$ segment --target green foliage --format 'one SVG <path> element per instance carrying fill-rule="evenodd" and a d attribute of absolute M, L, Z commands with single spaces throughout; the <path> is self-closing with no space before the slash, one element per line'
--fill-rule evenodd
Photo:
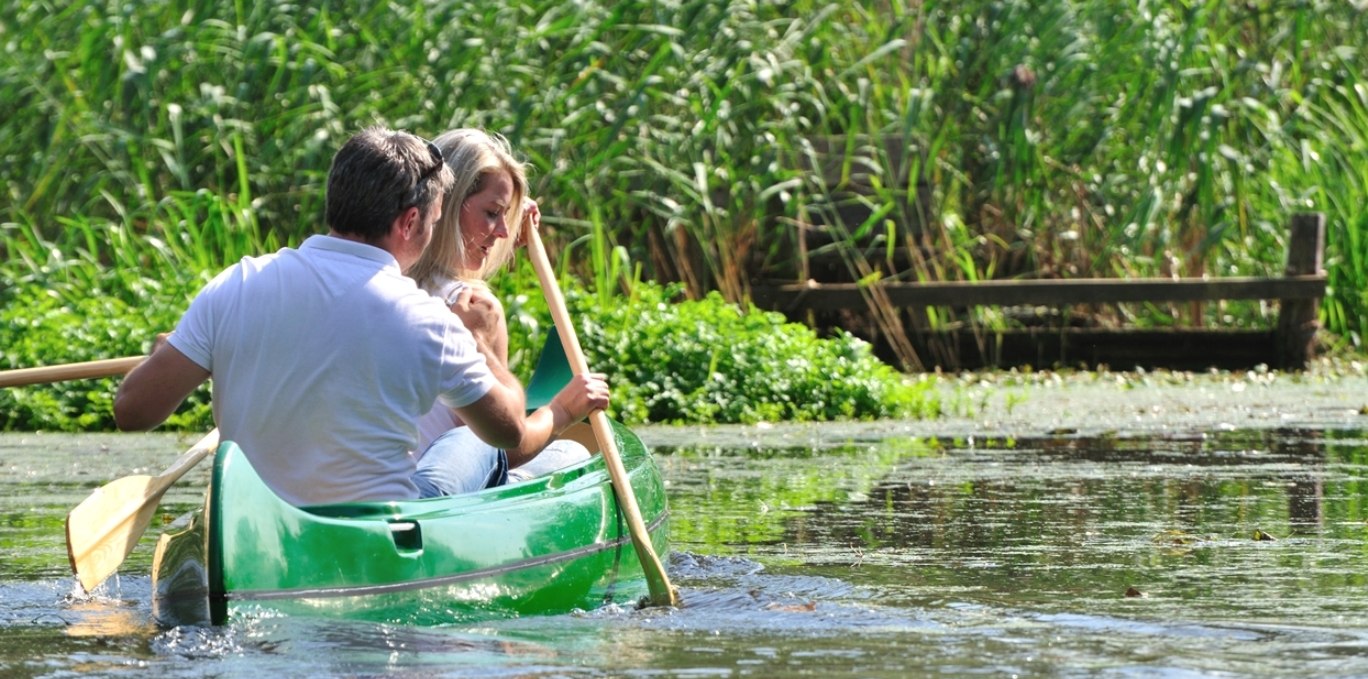
<path fill-rule="evenodd" d="M 245 254 L 263 253 L 320 231 L 324 181 L 332 153 L 354 130 L 377 121 L 430 136 L 453 126 L 479 126 L 504 133 L 530 164 L 548 239 L 607 307 L 622 276 L 683 283 L 693 299 L 715 290 L 742 306 L 747 276 L 799 279 L 822 257 L 851 280 L 977 280 L 1007 277 L 1277 275 L 1282 267 L 1288 216 L 1301 210 L 1326 212 L 1329 289 L 1321 320 L 1354 347 L 1368 337 L 1368 165 L 1362 161 L 1368 140 L 1368 13 L 1342 0 L 1224 3 L 1165 0 L 1131 4 L 1083 0 L 977 0 L 899 4 L 685 0 L 673 3 L 441 0 L 418 3 L 229 3 L 198 0 L 62 3 L 16 0 L 0 9 L 0 301 L 10 319 L 37 305 L 28 286 L 54 291 L 58 306 L 80 316 L 96 298 L 156 314 L 142 341 L 175 319 L 155 308 L 181 309 L 206 276 Z M 733 403 L 750 386 L 688 382 L 666 390 L 712 400 L 694 410 L 765 419 L 772 413 Z M 1267 304 L 1207 305 L 1205 322 L 1226 327 L 1267 326 Z M 18 352 L 5 345 L 5 368 L 64 362 L 83 351 L 69 345 Z M 1134 325 L 1174 325 L 1191 306 L 1126 308 L 1118 312 Z M 932 325 L 1001 322 L 991 310 L 927 309 Z M 516 323 L 545 324 L 536 293 L 504 298 Z M 524 377 L 536 349 L 515 336 L 514 359 Z M 714 364 L 714 352 L 682 345 L 668 347 Z M 744 354 L 715 362 L 746 369 L 758 358 Z"/>
<path fill-rule="evenodd" d="M 608 297 L 587 291 L 573 279 L 560 283 L 590 368 L 608 374 L 613 396 L 610 414 L 627 423 L 752 423 L 764 421 L 813 421 L 938 416 L 943 409 L 927 382 L 904 376 L 872 355 L 868 344 L 844 332 L 822 339 L 810 327 L 788 322 L 779 314 L 731 304 L 715 292 L 698 301 L 682 299 L 680 287 L 639 281 L 628 283 L 626 294 Z M 510 363 L 521 379 L 528 379 L 552 323 L 534 274 L 524 260 L 514 270 L 491 281 L 504 303 L 510 326 Z"/>
<path fill-rule="evenodd" d="M 156 333 L 148 328 L 172 328 L 179 313 L 176 302 L 150 300 L 139 307 L 94 288 L 90 296 L 69 303 L 50 291 L 31 285 L 16 291 L 0 313 L 0 366 L 35 367 L 144 354 Z M 59 382 L 0 390 L 0 430 L 32 430 L 85 431 L 113 429 L 112 400 L 117 382 L 113 378 Z M 212 425 L 206 390 L 196 393 L 167 423 L 170 428 L 206 429 Z"/>
<path fill-rule="evenodd" d="M 170 331 L 196 291 L 229 260 L 276 249 L 276 238 L 260 233 L 250 210 L 243 210 L 219 196 L 204 191 L 176 192 L 128 214 L 128 223 L 81 217 L 62 218 L 60 233 L 50 240 L 32 220 L 0 226 L 8 259 L 0 262 L 0 280 L 14 282 L 0 291 L 0 370 L 34 367 L 144 354 L 158 333 Z M 112 428 L 113 379 L 99 379 L 0 390 L 0 430 L 95 430 Z M 202 430 L 212 426 L 207 387 L 197 392 L 168 420 L 168 427 Z M 150 229 L 138 225 L 156 224 Z"/>
<path fill-rule="evenodd" d="M 240 217 L 223 223 L 293 242 L 317 230 L 329 157 L 348 133 L 378 120 L 429 135 L 454 126 L 482 126 L 505 133 L 534 166 L 534 190 L 563 244 L 593 233 L 595 256 L 576 260 L 584 280 L 610 276 L 623 251 L 651 280 L 683 280 L 694 298 L 713 288 L 737 302 L 754 270 L 801 275 L 807 256 L 833 255 L 854 277 L 951 278 L 1277 274 L 1285 252 L 1284 227 L 1292 211 L 1319 210 L 1328 215 L 1331 288 L 1324 319 L 1330 329 L 1354 339 L 1368 332 L 1368 275 L 1362 247 L 1368 63 L 1368 12 L 1343 0 L 1224 3 L 1171 0 L 1131 4 L 1083 0 L 979 0 L 890 4 L 694 0 L 589 2 L 235 3 L 177 0 L 67 4 L 17 0 L 0 8 L 0 222 L 29 228 L 67 253 L 85 246 L 60 220 L 118 223 L 133 238 L 173 239 L 160 206 L 171 195 L 207 191 Z M 1208 311 L 1223 325 L 1264 325 L 1269 318 L 1256 304 Z M 206 254 L 221 260 L 217 232 L 187 233 Z M 802 255 L 795 244 L 801 233 L 835 241 Z M 872 218 L 843 224 L 839 211 L 860 203 Z M 912 263 L 892 265 L 898 249 L 907 247 Z M 1160 317 L 1174 310 L 1140 309 L 1138 315 Z"/>
<path fill-rule="evenodd" d="M 614 412 L 625 422 L 684 422 L 751 423 L 763 421 L 813 421 L 928 416 L 938 408 L 924 383 L 915 383 L 875 358 L 866 343 L 844 332 L 823 340 L 806 326 L 787 322 L 781 315 L 752 308 L 745 312 L 715 292 L 700 300 L 676 301 L 678 289 L 646 284 L 634 286 L 631 296 L 603 308 L 591 295 L 571 295 L 572 314 L 580 319 L 580 339 L 593 368 L 611 375 Z"/>
<path fill-rule="evenodd" d="M 867 344 L 845 333 L 823 340 L 805 326 L 785 322 L 780 315 L 752 309 L 746 314 L 714 293 L 701 301 L 675 301 L 679 289 L 644 282 L 632 285 L 632 295 L 603 298 L 570 281 L 565 294 L 592 369 L 609 374 L 614 396 L 610 413 L 626 422 L 722 423 L 934 416 L 940 410 L 926 383 L 911 380 L 874 358 Z M 33 284 L 15 292 L 0 314 L 0 365 L 26 368 L 145 353 L 158 331 L 172 329 L 188 301 L 181 288 L 146 287 L 130 301 L 97 291 L 91 296 L 70 301 Z M 117 385 L 114 379 L 98 379 L 0 390 L 0 430 L 103 430 L 112 428 L 112 396 Z M 494 286 L 504 300 L 510 327 L 510 362 L 523 381 L 529 379 L 547 332 L 553 329 L 542 295 L 526 261 L 511 274 L 497 278 Z M 164 426 L 169 429 L 207 430 L 212 424 L 207 386 L 195 393 Z"/>

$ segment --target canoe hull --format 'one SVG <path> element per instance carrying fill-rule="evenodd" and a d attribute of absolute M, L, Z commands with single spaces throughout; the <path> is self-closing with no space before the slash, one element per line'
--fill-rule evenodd
<path fill-rule="evenodd" d="M 432 624 L 594 608 L 609 602 L 634 603 L 648 591 L 601 456 L 538 479 L 468 495 L 422 500 L 296 508 L 279 499 L 259 478 L 239 449 L 229 441 L 220 447 L 205 506 L 185 528 L 162 535 L 153 566 L 154 614 L 161 625 L 223 623 L 234 615 L 256 611 L 413 624 Z M 630 429 L 614 425 L 621 453 L 657 554 L 668 550 L 668 513 L 662 480 L 653 459 Z"/>

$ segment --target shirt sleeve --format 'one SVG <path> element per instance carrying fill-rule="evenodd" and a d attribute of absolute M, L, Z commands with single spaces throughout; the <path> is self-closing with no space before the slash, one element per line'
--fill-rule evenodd
<path fill-rule="evenodd" d="M 485 396 L 497 382 L 484 357 L 478 350 L 473 336 L 455 315 L 451 313 L 447 331 L 447 338 L 443 372 L 447 377 L 438 399 L 448 407 L 460 408 L 470 404 Z"/>
<path fill-rule="evenodd" d="M 214 298 L 235 267 L 231 267 L 218 275 L 199 292 L 179 321 L 174 331 L 167 340 L 170 344 L 192 361 L 209 372 L 213 372 L 212 357 L 214 317 Z"/>

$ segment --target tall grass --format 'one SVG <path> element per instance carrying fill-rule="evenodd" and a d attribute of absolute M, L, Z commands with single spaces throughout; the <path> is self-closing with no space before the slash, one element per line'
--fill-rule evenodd
<path fill-rule="evenodd" d="M 757 280 L 803 278 L 826 257 L 847 280 L 1258 274 L 1280 273 L 1289 214 L 1312 209 L 1328 213 L 1331 292 L 1323 309 L 1328 328 L 1360 346 L 1368 329 L 1364 162 L 1368 13 L 1343 0 L 1184 1 L 986 0 L 911 2 L 584 2 L 230 3 L 193 0 L 65 3 L 17 0 L 0 9 L 0 245 L 1 303 L 19 281 L 66 284 L 74 297 L 89 284 L 136 303 L 150 286 L 198 276 L 248 251 L 294 242 L 321 229 L 323 183 L 332 151 L 358 127 L 377 121 L 430 136 L 454 126 L 482 126 L 505 133 L 531 162 L 550 240 L 578 253 L 575 268 L 604 293 L 629 274 L 683 282 L 694 298 L 713 290 L 740 301 Z M 1187 320 L 1256 327 L 1269 321 L 1260 305 L 1215 305 L 1206 309 L 1121 309 L 1125 321 L 1157 325 Z M 908 321 L 933 325 L 1001 323 L 994 312 L 926 309 Z M 897 337 L 903 318 L 886 310 L 876 316 L 883 331 Z"/>
<path fill-rule="evenodd" d="M 1349 4 L 1324 2 L 1209 3 L 1145 2 L 1119 7 L 1116 3 L 1044 0 L 918 4 L 890 24 L 887 12 L 849 8 L 841 23 L 870 39 L 846 43 L 900 45 L 899 59 L 870 63 L 855 80 L 833 79 L 846 144 L 835 153 L 841 166 L 805 177 L 806 204 L 828 206 L 817 229 L 830 233 L 830 245 L 858 280 L 867 265 L 899 279 L 976 279 L 1000 277 L 1279 275 L 1285 259 L 1287 219 L 1296 211 L 1323 210 L 1329 218 L 1328 258 L 1331 289 L 1323 310 L 1327 326 L 1361 348 L 1368 326 L 1365 292 L 1362 155 L 1368 142 L 1368 120 L 1364 114 L 1368 59 L 1358 38 L 1368 26 L 1368 12 Z M 1267 325 L 1271 310 L 1256 304 L 1223 304 L 1204 309 L 1119 309 L 1129 323 L 1166 324 L 1188 315 L 1190 321 L 1239 326 Z M 947 309 L 927 309 L 917 323 L 994 322 L 989 309 L 960 318 Z M 868 204 L 853 222 L 842 217 L 839 206 L 856 199 Z M 891 256 L 896 246 L 905 248 L 903 262 Z M 867 221 L 883 217 L 888 228 Z"/>

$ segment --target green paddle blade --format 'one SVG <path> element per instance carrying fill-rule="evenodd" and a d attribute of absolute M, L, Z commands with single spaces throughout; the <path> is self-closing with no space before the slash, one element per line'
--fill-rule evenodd
<path fill-rule="evenodd" d="M 549 330 L 535 370 L 526 388 L 526 409 L 531 411 L 550 403 L 556 394 L 569 382 L 573 374 L 558 334 L 553 325 Z"/>

